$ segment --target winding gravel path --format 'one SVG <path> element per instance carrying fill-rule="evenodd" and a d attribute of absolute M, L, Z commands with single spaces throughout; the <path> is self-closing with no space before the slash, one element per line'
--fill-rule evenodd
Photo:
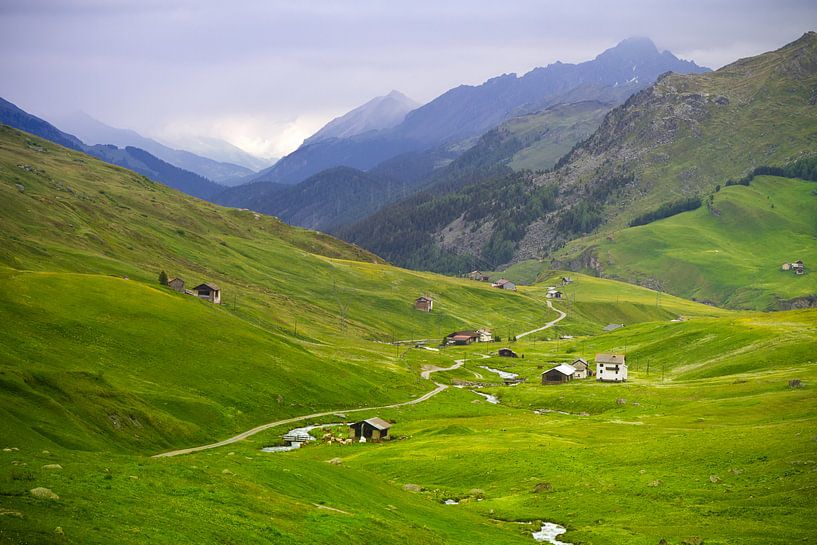
<path fill-rule="evenodd" d="M 546 303 L 549 308 L 559 313 L 559 317 L 549 322 L 545 325 L 539 328 L 529 331 L 515 335 L 517 340 L 523 337 L 549 328 L 553 326 L 560 321 L 566 317 L 566 313 L 552 306 L 552 302 L 548 300 Z"/>
<path fill-rule="evenodd" d="M 307 419 L 316 418 L 341 413 L 350 413 L 395 408 L 421 403 L 433 397 L 448 388 L 449 386 L 435 382 L 435 388 L 420 397 L 404 402 L 380 406 L 350 409 L 341 409 L 293 417 L 276 421 L 261 425 L 219 442 L 161 453 L 153 456 L 154 458 L 171 457 L 220 447 L 235 443 L 268 429 L 301 421 Z M 451 371 L 459 368 L 465 363 L 465 359 L 456 360 L 452 366 L 444 368 L 433 366 L 422 371 L 421 378 L 430 380 L 431 373 Z M 516 335 L 517 339 L 536 332 L 549 328 L 566 317 L 566 313 L 554 308 L 549 300 L 546 306 L 559 313 L 559 317 L 542 327 Z M 490 356 L 480 355 L 484 359 Z"/>

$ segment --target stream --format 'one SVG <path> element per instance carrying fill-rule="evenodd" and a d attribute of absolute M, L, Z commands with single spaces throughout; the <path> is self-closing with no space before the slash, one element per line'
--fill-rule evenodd
<path fill-rule="evenodd" d="M 566 532 L 565 528 L 557 524 L 549 522 L 543 522 L 540 530 L 532 533 L 532 537 L 539 542 L 546 542 L 552 545 L 573 545 L 556 539 L 556 537 Z"/>
<path fill-rule="evenodd" d="M 499 404 L 500 402 L 498 398 L 494 395 L 486 393 L 481 392 L 476 390 L 470 390 L 474 393 L 485 398 L 488 403 L 495 404 Z"/>
<path fill-rule="evenodd" d="M 479 366 L 482 368 L 489 371 L 497 374 L 503 379 L 516 379 L 520 376 L 518 374 L 491 368 L 487 366 Z"/>
<path fill-rule="evenodd" d="M 290 445 L 262 447 L 261 452 L 284 452 L 294 450 L 300 448 L 302 443 L 316 440 L 316 438 L 309 433 L 315 429 L 319 429 L 343 425 L 342 423 L 330 423 L 332 424 L 315 425 L 296 428 L 291 430 L 284 435 L 284 437 L 289 436 L 300 439 L 297 441 L 292 441 Z"/>

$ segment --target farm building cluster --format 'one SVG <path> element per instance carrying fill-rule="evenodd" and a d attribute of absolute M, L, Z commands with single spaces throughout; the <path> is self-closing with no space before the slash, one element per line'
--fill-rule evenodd
<path fill-rule="evenodd" d="M 493 342 L 493 335 L 491 330 L 484 328 L 477 330 L 472 330 L 456 331 L 451 333 L 446 337 L 445 344 L 448 345 L 468 345 L 477 342 Z"/>
<path fill-rule="evenodd" d="M 804 264 L 802 260 L 798 260 L 790 263 L 785 263 L 780 267 L 784 271 L 790 271 L 797 275 L 802 275 L 805 271 Z"/>
<path fill-rule="evenodd" d="M 542 385 L 562 384 L 577 379 L 586 379 L 595 375 L 598 382 L 626 382 L 628 373 L 624 354 L 616 354 L 600 353 L 595 355 L 596 372 L 592 370 L 590 365 L 586 360 L 579 358 L 568 364 L 559 364 L 543 372 L 541 376 Z"/>
<path fill-rule="evenodd" d="M 189 295 L 195 296 L 203 300 L 216 304 L 221 304 L 221 288 L 212 282 L 206 282 L 198 285 L 191 289 L 186 289 L 184 280 L 177 277 L 168 281 L 167 286 L 175 291 Z"/>

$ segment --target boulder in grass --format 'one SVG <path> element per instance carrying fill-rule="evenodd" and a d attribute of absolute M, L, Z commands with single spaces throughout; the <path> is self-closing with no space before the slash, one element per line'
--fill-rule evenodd
<path fill-rule="evenodd" d="M 31 489 L 30 492 L 34 497 L 42 499 L 51 500 L 60 500 L 59 496 L 50 489 L 42 487 L 36 487 L 38 488 Z"/>
<path fill-rule="evenodd" d="M 42 466 L 42 469 L 49 470 L 61 470 L 64 468 L 59 464 L 47 464 Z"/>

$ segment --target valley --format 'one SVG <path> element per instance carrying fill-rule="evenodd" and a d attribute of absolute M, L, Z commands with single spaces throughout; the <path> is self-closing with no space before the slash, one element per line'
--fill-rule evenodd
<path fill-rule="evenodd" d="M 817 542 L 817 32 L 779 23 L 798 11 L 709 6 L 705 17 L 735 20 L 735 28 L 703 17 L 695 7 L 654 12 L 665 43 L 715 70 L 660 48 L 649 37 L 611 38 L 610 25 L 637 30 L 652 9 L 543 9 L 510 5 L 342 6 L 66 6 L 44 13 L 39 5 L 0 10 L 0 29 L 37 54 L 25 58 L 55 81 L 47 102 L 39 86 L 16 85 L 25 61 L 10 53 L 2 86 L 34 112 L 54 113 L 62 129 L 0 98 L 0 544 L 551 544 L 551 545 L 785 545 Z M 57 105 L 92 104 L 98 117 L 140 130 L 113 128 L 80 111 L 60 118 Z M 756 10 L 768 36 L 748 35 L 742 26 Z M 173 135 L 209 156 L 167 145 L 160 135 Z M 31 14 L 61 41 L 52 47 Z M 62 32 L 77 25 L 95 41 Z M 127 45 L 136 39 L 140 53 L 128 62 Z"/>

